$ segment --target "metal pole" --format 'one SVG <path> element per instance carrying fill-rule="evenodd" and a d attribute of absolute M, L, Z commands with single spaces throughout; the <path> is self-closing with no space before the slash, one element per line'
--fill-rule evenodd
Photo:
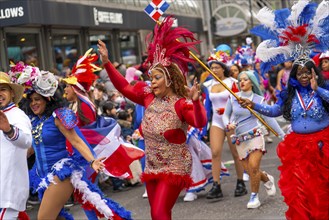
<path fill-rule="evenodd" d="M 212 27 L 211 23 L 212 13 L 211 8 L 211 4 L 210 0 L 206 1 L 204 1 L 205 9 L 205 14 L 207 25 L 207 29 L 208 41 L 208 50 L 211 51 L 212 51 L 214 47 L 213 42 Z"/>
<path fill-rule="evenodd" d="M 253 20 L 252 5 L 252 0 L 249 0 L 249 4 L 250 18 L 251 25 L 250 29 L 253 28 L 254 25 Z"/>

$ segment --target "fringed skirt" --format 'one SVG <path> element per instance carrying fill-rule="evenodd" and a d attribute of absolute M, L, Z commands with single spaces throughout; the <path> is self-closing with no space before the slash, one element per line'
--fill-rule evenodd
<path fill-rule="evenodd" d="M 282 164 L 278 169 L 281 171 L 280 178 L 278 183 L 285 201 L 288 206 L 286 217 L 289 220 L 316 220 L 329 219 L 329 135 L 329 126 L 327 128 L 321 131 L 310 134 L 297 134 L 293 132 L 286 136 L 285 140 L 278 145 L 277 152 Z"/>
<path fill-rule="evenodd" d="M 131 219 L 131 213 L 123 208 L 117 203 L 105 197 L 99 188 L 90 182 L 86 177 L 84 168 L 80 166 L 78 162 L 70 158 L 64 158 L 59 161 L 53 165 L 52 170 L 46 177 L 39 177 L 36 171 L 36 165 L 30 172 L 30 183 L 34 191 L 38 193 L 39 199 L 41 201 L 45 191 L 48 187 L 50 183 L 56 184 L 54 180 L 54 176 L 57 176 L 61 181 L 69 177 L 74 189 L 74 194 L 75 200 L 81 203 L 82 207 L 87 210 L 91 210 L 95 211 L 100 219 L 104 217 L 108 219 Z M 74 219 L 70 214 L 66 212 L 62 209 L 59 216 L 63 217 L 67 219 Z"/>

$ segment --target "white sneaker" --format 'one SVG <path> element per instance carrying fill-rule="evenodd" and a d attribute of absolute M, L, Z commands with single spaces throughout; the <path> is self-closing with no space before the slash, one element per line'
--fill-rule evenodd
<path fill-rule="evenodd" d="M 276 188 L 275 184 L 274 177 L 270 175 L 265 172 L 264 171 L 265 176 L 266 174 L 269 179 L 270 180 L 265 183 L 264 182 L 264 186 L 266 190 L 268 196 L 274 196 L 276 193 Z"/>
<path fill-rule="evenodd" d="M 253 209 L 258 208 L 261 204 L 258 197 L 258 193 L 251 193 L 250 199 L 247 205 L 248 210 L 249 209 Z"/>
<path fill-rule="evenodd" d="M 148 198 L 148 195 L 146 189 L 144 193 L 142 196 L 142 198 Z"/>
<path fill-rule="evenodd" d="M 197 195 L 195 193 L 191 192 L 187 192 L 184 198 L 185 203 L 186 202 L 190 202 L 195 200 L 196 198 L 197 200 Z"/>
<path fill-rule="evenodd" d="M 243 181 L 248 182 L 249 180 L 249 176 L 245 171 L 243 174 Z"/>
<path fill-rule="evenodd" d="M 273 141 L 273 140 L 270 136 L 266 136 L 265 140 L 266 138 L 266 143 L 272 143 Z"/>

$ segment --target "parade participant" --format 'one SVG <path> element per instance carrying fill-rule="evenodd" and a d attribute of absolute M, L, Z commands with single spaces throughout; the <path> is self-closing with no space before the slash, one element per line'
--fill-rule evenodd
<path fill-rule="evenodd" d="M 183 200 L 186 202 L 190 202 L 197 199 L 197 193 L 204 190 L 207 185 L 212 182 L 212 174 L 211 169 L 212 171 L 211 159 L 212 157 L 211 150 L 208 145 L 201 140 L 202 137 L 200 129 L 189 127 L 187 136 L 187 140 L 186 142 L 190 152 L 192 156 L 192 173 L 191 171 L 192 185 L 187 189 Z M 230 175 L 227 169 L 223 163 L 221 163 L 221 171 L 220 178 L 223 176 L 228 176 Z"/>
<path fill-rule="evenodd" d="M 96 71 L 100 71 L 101 69 L 93 64 L 99 57 L 95 54 L 91 53 L 92 49 L 89 49 L 78 61 L 74 66 L 71 75 L 68 77 L 61 80 L 67 84 L 64 90 L 64 95 L 66 99 L 70 102 L 70 107 L 76 114 L 78 122 L 77 126 L 80 127 L 90 124 L 96 120 L 96 108 L 90 98 L 88 93 L 92 85 L 97 77 L 94 73 Z"/>
<path fill-rule="evenodd" d="M 178 27 L 173 29 L 171 28 L 174 21 L 173 17 L 167 17 L 160 25 L 155 27 L 152 42 L 149 42 L 148 51 L 149 56 L 146 62 L 150 64 L 149 71 L 151 84 L 150 88 L 145 82 L 138 82 L 133 86 L 128 83 L 113 66 L 109 61 L 106 46 L 102 41 L 99 41 L 99 50 L 102 60 L 111 80 L 119 91 L 130 100 L 138 104 L 145 106 L 145 112 L 140 129 L 145 141 L 146 151 L 146 166 L 142 178 L 146 185 L 148 197 L 151 208 L 151 213 L 152 219 L 156 220 L 160 219 L 165 220 L 171 219 L 171 211 L 182 189 L 190 186 L 192 181 L 190 176 L 192 159 L 189 151 L 186 145 L 186 135 L 188 124 L 198 128 L 205 126 L 206 122 L 206 118 L 205 111 L 199 99 L 199 87 L 196 80 L 191 88 L 187 92 L 186 84 L 187 62 L 193 61 L 189 56 L 189 48 L 198 43 L 191 32 L 184 28 Z M 181 38 L 185 41 L 176 41 Z"/>
<path fill-rule="evenodd" d="M 103 158 L 95 159 L 93 152 L 86 142 L 80 131 L 76 126 L 78 122 L 75 114 L 69 108 L 63 108 L 61 100 L 60 94 L 56 93 L 58 83 L 53 74 L 47 71 L 39 71 L 36 67 L 32 71 L 26 71 L 26 66 L 20 62 L 11 68 L 11 74 L 17 77 L 17 81 L 28 87 L 26 91 L 27 96 L 28 114 L 30 115 L 32 123 L 33 148 L 36 156 L 36 169 L 31 180 L 32 187 L 38 192 L 41 203 L 38 214 L 38 219 L 57 219 L 59 216 L 72 219 L 70 215 L 64 211 L 63 207 L 73 192 L 77 201 L 81 203 L 84 208 L 96 211 L 100 217 L 104 217 L 109 218 L 116 217 L 124 219 L 131 219 L 130 213 L 125 210 L 116 203 L 105 197 L 100 190 L 96 187 L 87 179 L 84 167 L 88 165 L 96 172 L 102 171 L 104 167 Z M 66 149 L 67 145 L 67 141 L 75 148 L 71 151 Z"/>
<path fill-rule="evenodd" d="M 256 27 L 254 33 L 263 36 L 270 36 L 257 47 L 257 55 L 264 63 L 264 70 L 290 59 L 295 60 L 288 81 L 287 88 L 281 91 L 278 102 L 272 106 L 262 105 L 243 98 L 240 103 L 243 107 L 248 106 L 264 115 L 274 117 L 281 115 L 291 123 L 292 132 L 278 145 L 277 152 L 282 164 L 279 168 L 280 172 L 279 186 L 288 208 L 286 218 L 290 220 L 309 219 L 329 219 L 329 175 L 329 92 L 322 75 L 309 57 L 310 51 L 315 48 L 325 51 L 329 49 L 327 38 L 325 37 L 328 32 L 329 10 L 329 1 L 324 1 L 318 5 L 307 1 L 298 1 L 292 6 L 292 10 L 282 9 L 274 12 L 267 8 L 263 9 L 258 13 L 257 17 L 263 24 L 262 28 Z M 265 22 L 264 18 L 268 18 Z"/>
<path fill-rule="evenodd" d="M 16 219 L 19 217 L 21 220 L 20 212 L 25 212 L 26 204 L 29 194 L 29 180 L 27 162 L 27 150 L 32 144 L 31 124 L 29 119 L 26 114 L 14 104 L 18 104 L 22 97 L 24 89 L 22 85 L 11 83 L 10 78 L 5 72 L 0 72 L 0 141 L 1 145 L 0 150 L 0 165 L 1 169 L 0 176 L 0 219 Z"/>
<path fill-rule="evenodd" d="M 283 86 L 284 88 L 287 84 L 292 67 L 293 62 L 291 61 L 287 61 L 282 64 L 283 68 L 278 72 L 277 77 L 276 89 L 279 91 L 281 91 Z"/>
<path fill-rule="evenodd" d="M 250 182 L 251 194 L 250 199 L 247 205 L 247 208 L 258 208 L 261 204 L 259 200 L 258 195 L 260 181 L 264 182 L 264 185 L 269 196 L 274 196 L 276 192 L 275 184 L 273 176 L 261 171 L 260 166 L 262 155 L 266 152 L 264 136 L 266 132 L 266 130 L 254 115 L 251 114 L 249 110 L 242 108 L 235 97 L 231 95 L 229 101 L 227 102 L 223 116 L 223 121 L 228 130 L 234 130 L 236 134 L 232 136 L 232 142 L 236 145 L 239 157 L 245 170 L 247 171 L 250 177 Z M 265 103 L 264 99 L 256 77 L 255 78 L 254 71 L 242 71 L 238 77 L 238 85 L 241 92 L 237 93 L 237 96 L 249 99 L 256 103 Z M 264 120 L 278 133 L 281 138 L 285 135 L 276 121 L 272 118 L 264 117 Z"/>
<path fill-rule="evenodd" d="M 230 67 L 230 76 L 235 79 L 237 79 L 238 76 L 241 71 L 241 67 L 237 64 L 232 64 Z"/>
<path fill-rule="evenodd" d="M 322 52 L 320 56 L 319 57 L 320 64 L 319 66 L 322 74 L 325 80 L 327 80 L 328 83 L 329 81 L 329 50 L 327 51 L 323 53 Z"/>
<path fill-rule="evenodd" d="M 70 103 L 70 107 L 76 115 L 78 121 L 77 126 L 80 128 L 84 126 L 92 123 L 96 121 L 96 107 L 90 99 L 88 93 L 92 84 L 93 84 L 97 77 L 94 73 L 96 71 L 100 71 L 101 69 L 94 65 L 93 62 L 97 61 L 98 57 L 96 54 L 91 54 L 92 49 L 89 49 L 77 62 L 72 69 L 72 73 L 66 78 L 61 80 L 67 84 L 64 90 L 64 96 Z M 98 220 L 97 216 L 95 212 L 84 209 L 84 211 L 89 220 Z"/>
<path fill-rule="evenodd" d="M 207 95 L 205 105 L 207 111 L 208 121 L 211 119 L 210 136 L 210 145 L 212 153 L 212 166 L 213 186 L 207 195 L 207 199 L 215 199 L 222 198 L 223 195 L 220 184 L 221 158 L 225 137 L 227 137 L 228 142 L 234 161 L 237 177 L 237 184 L 234 192 L 235 196 L 242 196 L 248 193 L 247 192 L 243 179 L 243 168 L 235 146 L 231 141 L 230 135 L 232 135 L 232 132 L 227 132 L 222 120 L 222 116 L 230 93 L 215 79 L 211 79 L 203 84 L 207 89 Z M 238 92 L 238 88 L 236 84 L 236 80 L 230 76 L 229 70 L 225 64 L 226 60 L 221 58 L 223 57 L 218 54 L 217 55 L 213 55 L 208 58 L 208 66 L 213 72 L 218 77 L 234 92 Z M 211 116 L 211 111 L 212 113 L 212 119 Z"/>

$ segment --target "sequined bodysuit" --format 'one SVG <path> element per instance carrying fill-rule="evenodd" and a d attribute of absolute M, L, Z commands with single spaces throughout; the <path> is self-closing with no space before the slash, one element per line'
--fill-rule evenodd
<path fill-rule="evenodd" d="M 191 171 L 191 154 L 186 146 L 185 141 L 181 143 L 172 143 L 171 135 L 166 132 L 176 128 L 176 132 L 184 133 L 185 137 L 187 130 L 187 123 L 180 120 L 177 115 L 174 107 L 175 103 L 180 98 L 176 97 L 167 98 L 163 99 L 155 98 L 148 107 L 145 112 L 145 117 L 148 120 L 143 120 L 142 124 L 144 139 L 145 137 L 147 159 L 145 173 L 171 173 L 181 175 L 189 175 Z"/>
<path fill-rule="evenodd" d="M 141 105 L 145 106 L 145 114 L 140 129 L 141 133 L 144 137 L 146 148 L 146 167 L 142 177 L 145 182 L 157 180 L 165 180 L 177 185 L 188 188 L 192 181 L 190 177 L 191 167 L 191 156 L 185 143 L 188 124 L 194 127 L 199 128 L 205 126 L 207 121 L 205 110 L 199 100 L 193 101 L 187 99 L 176 95 L 160 98 L 156 97 L 147 84 L 143 82 L 139 82 L 132 86 L 126 80 L 110 63 L 104 65 L 112 82 L 115 82 L 114 85 L 123 95 L 132 101 Z"/>

